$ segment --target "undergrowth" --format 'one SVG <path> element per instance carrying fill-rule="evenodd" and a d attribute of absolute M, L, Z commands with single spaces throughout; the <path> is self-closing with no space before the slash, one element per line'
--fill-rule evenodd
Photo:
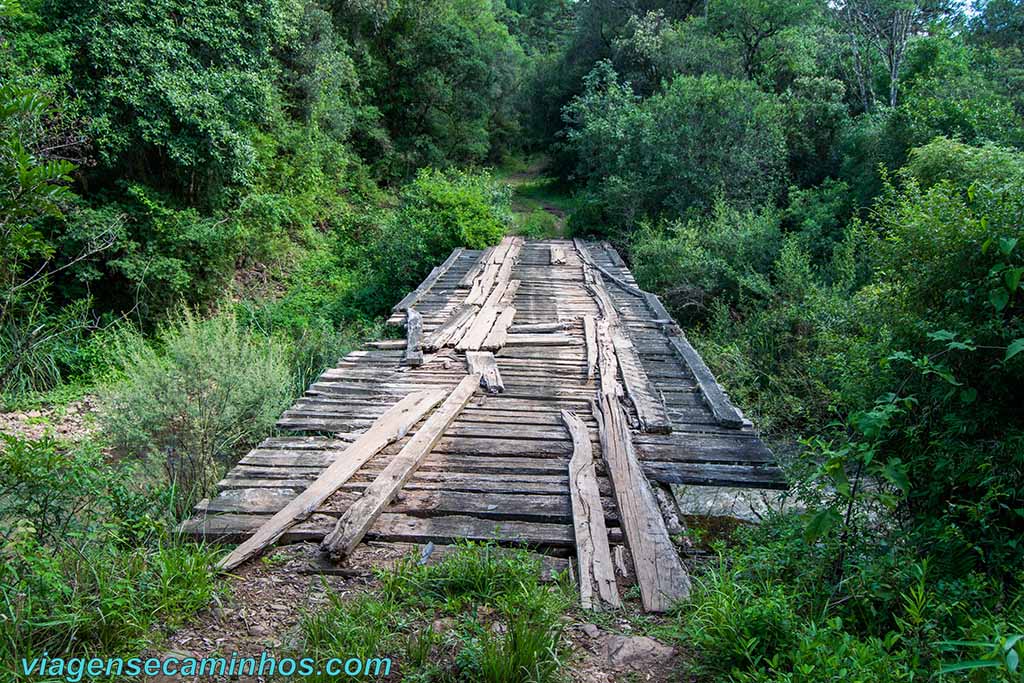
<path fill-rule="evenodd" d="M 66 444 L 50 438 L 27 440 L 0 434 L 0 668 L 0 679 L 14 681 L 40 681 L 40 677 L 25 677 L 19 667 L 22 660 L 44 656 L 134 656 L 211 602 L 222 588 L 210 568 L 217 551 L 177 540 L 172 533 L 174 519 L 167 513 L 172 493 L 129 465 L 106 465 L 96 443 Z"/>
<path fill-rule="evenodd" d="M 331 593 L 327 607 L 305 616 L 300 624 L 302 653 L 319 660 L 335 657 L 373 658 L 396 652 L 394 667 L 404 681 L 443 683 L 469 680 L 490 683 L 547 683 L 556 680 L 563 648 L 561 617 L 574 601 L 574 594 L 568 585 L 542 585 L 540 563 L 526 551 L 506 550 L 490 545 L 465 543 L 435 565 L 420 565 L 414 557 L 406 558 L 390 569 L 378 571 L 379 590 L 354 597 Z"/>

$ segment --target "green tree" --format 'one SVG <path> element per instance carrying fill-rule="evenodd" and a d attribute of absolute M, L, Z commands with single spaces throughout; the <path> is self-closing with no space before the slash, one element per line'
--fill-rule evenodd
<path fill-rule="evenodd" d="M 565 109 L 567 143 L 577 159 L 576 174 L 585 182 L 591 203 L 618 227 L 629 228 L 642 217 L 661 214 L 682 215 L 691 210 L 707 210 L 718 197 L 739 208 L 752 208 L 775 201 L 785 181 L 785 140 L 782 125 L 782 109 L 776 97 L 762 92 L 751 82 L 729 80 L 714 76 L 678 76 L 662 91 L 641 102 L 626 84 L 620 83 L 612 66 L 604 61 L 586 78 L 586 91 Z"/>
<path fill-rule="evenodd" d="M 66 34 L 74 85 L 89 114 L 89 134 L 102 165 L 90 176 L 100 185 L 125 176 L 170 190 L 194 204 L 214 203 L 224 186 L 249 181 L 255 155 L 250 137 L 254 127 L 266 121 L 271 100 L 273 67 L 271 52 L 282 36 L 284 16 L 279 0 L 244 1 L 240 0 L 126 0 L 115 2 L 57 0 L 44 6 L 43 20 Z"/>
<path fill-rule="evenodd" d="M 738 43 L 743 70 L 747 78 L 756 79 L 769 72 L 777 61 L 781 59 L 788 48 L 786 39 L 796 28 L 813 22 L 819 7 L 817 0 L 710 0 L 707 5 L 707 17 L 712 30 Z"/>

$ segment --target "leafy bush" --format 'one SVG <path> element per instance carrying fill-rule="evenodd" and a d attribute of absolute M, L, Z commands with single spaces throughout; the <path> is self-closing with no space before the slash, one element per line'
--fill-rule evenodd
<path fill-rule="evenodd" d="M 63 35 L 77 91 L 89 109 L 90 137 L 97 149 L 103 170 L 175 192 L 190 202 L 209 203 L 229 184 L 250 180 L 255 155 L 248 133 L 265 115 L 269 104 L 272 69 L 271 52 L 284 30 L 283 10 L 277 2 L 219 2 L 181 3 L 173 0 L 160 6 L 132 1 L 113 6 L 100 2 L 56 2 L 42 6 L 44 21 Z M 180 16 L 189 16 L 193 21 L 177 21 Z"/>
<path fill-rule="evenodd" d="M 291 377 L 283 353 L 270 337 L 246 332 L 232 316 L 222 315 L 203 321 L 186 311 L 179 321 L 160 330 L 157 348 L 139 339 L 123 348 L 123 379 L 105 393 L 102 423 L 115 448 L 121 453 L 162 462 L 172 486 L 179 492 L 175 499 L 176 513 L 186 513 L 218 477 L 219 469 L 267 433 L 290 398 Z"/>
<path fill-rule="evenodd" d="M 786 146 L 782 126 L 782 108 L 774 96 L 761 92 L 753 83 L 711 76 L 697 77 L 679 76 L 666 85 L 663 91 L 640 102 L 627 84 L 621 84 L 609 63 L 600 63 L 585 80 L 585 91 L 565 108 L 567 145 L 577 159 L 575 174 L 585 182 L 589 199 L 619 229 L 629 229 L 644 216 L 681 215 L 692 209 L 709 209 L 719 197 L 734 207 L 751 209 L 776 200 L 784 182 Z"/>
<path fill-rule="evenodd" d="M 375 299 L 378 312 L 403 296 L 405 292 L 415 286 L 456 247 L 479 249 L 498 243 L 511 223 L 511 196 L 508 187 L 499 187 L 488 172 L 442 171 L 428 168 L 420 171 L 415 180 L 404 187 L 400 195 L 400 205 L 385 217 L 367 252 L 373 264 L 369 276 L 374 282 L 371 294 Z"/>
<path fill-rule="evenodd" d="M 551 213 L 542 209 L 535 209 L 524 217 L 519 227 L 519 233 L 530 239 L 549 239 L 557 235 L 558 219 Z"/>
<path fill-rule="evenodd" d="M 5 435 L 0 443 L 0 601 L 0 656 L 10 669 L 11 681 L 36 680 L 20 672 L 20 662 L 42 656 L 119 656 L 134 654 L 153 641 L 155 634 L 179 624 L 190 615 L 204 607 L 219 589 L 209 567 L 214 555 L 207 549 L 174 543 L 167 537 L 166 491 L 140 481 L 133 467 L 104 465 L 99 447 L 88 442 L 71 447 L 50 439 L 28 441 Z"/>
<path fill-rule="evenodd" d="M 734 306 L 748 298 L 769 298 L 773 292 L 770 280 L 771 270 L 783 244 L 779 215 L 775 210 L 743 211 L 729 207 L 724 201 L 718 201 L 711 216 L 669 223 L 659 228 L 647 227 L 637 232 L 633 237 L 631 249 L 634 272 L 641 287 L 664 294 L 668 306 L 684 321 L 704 318 L 712 302 L 720 300 Z"/>

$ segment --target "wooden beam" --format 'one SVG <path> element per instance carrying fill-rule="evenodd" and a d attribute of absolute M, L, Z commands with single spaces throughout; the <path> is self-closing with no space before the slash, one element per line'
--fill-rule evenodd
<path fill-rule="evenodd" d="M 476 314 L 479 308 L 471 305 L 461 304 L 454 309 L 445 322 L 426 337 L 422 346 L 423 350 L 428 353 L 433 353 L 447 345 L 463 325 Z"/>
<path fill-rule="evenodd" d="M 451 267 L 462 255 L 465 250 L 462 248 L 456 248 L 440 266 L 435 267 L 424 281 L 415 289 L 409 293 L 397 304 L 392 308 L 393 312 L 397 312 L 403 310 L 413 307 L 420 297 L 432 288 L 439 278 L 447 272 Z"/>
<path fill-rule="evenodd" d="M 741 428 L 744 424 L 744 418 L 734 406 L 700 356 L 688 341 L 681 330 L 678 335 L 669 336 L 668 340 L 671 346 L 687 365 L 694 376 L 700 388 L 702 396 L 718 423 L 731 428 Z"/>
<path fill-rule="evenodd" d="M 600 407 L 600 442 L 619 511 L 620 521 L 630 549 L 645 611 L 666 612 L 678 601 L 689 596 L 690 580 L 672 543 L 652 489 L 641 467 L 634 448 L 625 413 L 619 400 L 622 391 L 618 381 L 614 347 L 611 338 L 608 321 L 602 319 L 598 324 L 599 369 L 601 382 Z"/>
<path fill-rule="evenodd" d="M 505 345 L 509 328 L 516 314 L 516 309 L 511 306 L 505 306 L 499 313 L 491 330 L 480 347 L 488 351 L 494 351 L 499 350 Z"/>
<path fill-rule="evenodd" d="M 578 345 L 582 342 L 572 336 L 560 334 L 507 334 L 505 342 L 505 346 L 571 346 Z"/>
<path fill-rule="evenodd" d="M 487 247 L 480 255 L 475 263 L 460 280 L 456 287 L 460 289 L 466 289 L 471 288 L 475 280 L 485 265 L 490 262 L 490 257 L 494 250 L 494 247 Z"/>
<path fill-rule="evenodd" d="M 549 248 L 549 263 L 552 265 L 564 265 L 566 262 L 566 254 L 564 249 L 562 246 L 553 244 Z"/>
<path fill-rule="evenodd" d="M 646 373 L 638 353 L 632 342 L 618 325 L 611 330 L 616 356 L 626 392 L 634 405 L 642 432 L 664 434 L 671 433 L 672 429 L 664 404 Z"/>
<path fill-rule="evenodd" d="M 584 610 L 599 607 L 593 600 L 594 585 L 602 602 L 616 608 L 622 607 L 618 592 L 596 472 L 590 438 L 585 423 L 574 413 L 563 409 L 560 414 L 573 440 L 574 452 L 569 464 L 569 480 L 576 544 L 581 603 Z"/>
<path fill-rule="evenodd" d="M 504 392 L 504 386 L 493 353 L 486 351 L 466 351 L 469 373 L 481 375 L 481 385 L 487 393 L 496 394 Z"/>
<path fill-rule="evenodd" d="M 455 348 L 460 351 L 475 350 L 479 350 L 497 319 L 499 312 L 498 308 L 494 306 L 484 306 L 479 311 L 465 333 L 461 340 L 457 343 Z"/>
<path fill-rule="evenodd" d="M 595 272 L 596 265 L 590 256 L 580 254 L 584 261 L 584 275 L 585 285 L 595 298 L 604 319 L 608 324 L 608 328 L 626 391 L 636 410 L 642 431 L 653 433 L 670 433 L 672 429 L 664 404 L 646 373 L 638 353 L 622 324 L 614 303 L 602 279 Z M 578 250 L 586 250 L 582 242 L 576 239 L 575 243 Z"/>
<path fill-rule="evenodd" d="M 280 538 L 291 526 L 309 517 L 322 503 L 345 483 L 369 460 L 389 444 L 401 439 L 421 418 L 444 398 L 444 392 L 440 390 L 413 393 L 402 399 L 377 419 L 369 429 L 343 451 L 341 455 L 317 477 L 315 481 L 285 507 L 259 528 L 252 536 L 227 556 L 218 562 L 217 567 L 222 570 L 231 570 L 257 554 Z"/>
<path fill-rule="evenodd" d="M 407 345 L 407 340 L 395 339 L 393 340 L 380 340 L 368 342 L 366 345 L 374 349 L 387 350 L 405 349 Z"/>
<path fill-rule="evenodd" d="M 586 350 L 587 369 L 586 378 L 588 382 L 593 381 L 598 362 L 597 347 L 596 324 L 592 315 L 585 315 L 583 319 Z"/>
<path fill-rule="evenodd" d="M 407 342 L 405 352 L 402 363 L 407 366 L 419 366 L 423 364 L 422 336 L 423 330 L 422 316 L 413 308 L 406 309 L 407 323 L 406 327 L 407 333 Z"/>
<path fill-rule="evenodd" d="M 442 437 L 448 427 L 479 387 L 481 377 L 477 374 L 471 374 L 464 378 L 443 403 L 426 421 L 406 445 L 339 520 L 333 531 L 323 541 L 321 548 L 336 559 L 348 556 L 361 541 L 365 534 L 401 489 L 406 484 Z"/>
<path fill-rule="evenodd" d="M 569 329 L 574 326 L 572 321 L 559 321 L 561 322 L 522 324 L 515 324 L 510 327 L 509 332 L 516 334 L 543 333 L 558 332 Z"/>

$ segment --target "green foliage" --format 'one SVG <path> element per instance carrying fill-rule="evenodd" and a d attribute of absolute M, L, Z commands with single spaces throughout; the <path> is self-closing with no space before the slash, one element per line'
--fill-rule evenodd
<path fill-rule="evenodd" d="M 773 265 L 782 247 L 782 236 L 778 213 L 770 209 L 756 211 L 738 211 L 720 201 L 715 206 L 713 214 L 707 217 L 668 224 L 659 229 L 648 227 L 634 234 L 632 251 L 635 275 L 642 286 L 664 294 L 668 305 L 684 318 L 701 317 L 713 302 L 720 299 L 733 306 L 748 298 L 765 298 L 773 294 L 769 279 Z"/>
<path fill-rule="evenodd" d="M 610 64 L 602 63 L 586 79 L 586 91 L 566 108 L 567 144 L 577 160 L 576 175 L 587 183 L 587 201 L 619 229 L 630 229 L 642 216 L 679 215 L 695 209 L 709 209 L 718 197 L 737 207 L 752 208 L 776 198 L 785 175 L 785 143 L 781 123 L 781 108 L 777 99 L 758 90 L 753 84 L 710 76 L 698 78 L 678 76 L 663 91 L 639 102 L 627 85 L 620 84 Z"/>
<path fill-rule="evenodd" d="M 424 165 L 443 165 L 447 162 L 480 163 L 488 159 L 494 145 L 514 135 L 516 127 L 511 108 L 516 69 L 523 59 L 522 47 L 509 35 L 507 27 L 496 18 L 493 4 L 487 0 L 460 0 L 437 3 L 396 3 L 383 6 L 350 2 L 340 9 L 337 23 L 366 41 L 366 51 L 358 57 L 368 98 L 380 113 L 386 134 L 369 141 L 365 154 L 377 163 L 386 177 L 408 177 Z"/>
<path fill-rule="evenodd" d="M 251 175 L 254 155 L 249 133 L 267 111 L 271 85 L 271 52 L 283 29 L 283 7 L 275 0 L 257 3 L 211 0 L 197 3 L 168 0 L 161 2 L 57 2 L 44 5 L 44 20 L 65 29 L 74 58 L 71 64 L 76 86 L 90 113 L 89 132 L 105 169 L 171 190 L 192 201 L 210 201 L 229 183 L 246 182 Z"/>
<path fill-rule="evenodd" d="M 558 219 L 551 213 L 542 209 L 537 209 L 524 216 L 520 222 L 518 229 L 519 233 L 529 239 L 549 239 L 557 235 Z"/>
<path fill-rule="evenodd" d="M 539 583 L 540 564 L 526 552 L 469 543 L 458 547 L 436 564 L 420 565 L 413 556 L 402 559 L 393 569 L 379 571 L 380 588 L 378 596 L 363 594 L 353 598 L 333 593 L 326 607 L 305 617 L 300 625 L 302 651 L 309 657 L 374 657 L 383 652 L 405 653 L 403 661 L 397 663 L 407 680 L 446 682 L 460 680 L 474 680 L 492 683 L 545 683 L 556 680 L 561 639 L 561 616 L 573 599 L 567 594 Z M 439 617 L 451 625 L 439 631 L 431 622 Z"/>
<path fill-rule="evenodd" d="M 137 308 L 142 320 L 160 321 L 179 305 L 206 306 L 222 291 L 231 274 L 239 249 L 238 225 L 228 220 L 204 216 L 194 209 L 182 209 L 169 204 L 169 199 L 142 185 L 129 185 L 122 203 L 104 205 L 98 212 L 84 211 L 79 215 L 84 222 L 116 222 L 115 212 L 123 218 L 116 243 L 102 269 L 90 264 L 79 270 L 78 277 L 85 282 L 96 282 L 106 301 L 119 303 L 123 309 Z"/>
<path fill-rule="evenodd" d="M 800 235 L 802 244 L 815 263 L 825 263 L 829 261 L 836 246 L 843 241 L 846 231 L 846 224 L 852 213 L 851 200 L 849 187 L 845 182 L 832 179 L 827 179 L 818 186 L 806 189 L 790 188 L 788 205 L 783 216 L 785 226 Z"/>
<path fill-rule="evenodd" d="M 368 258 L 372 259 L 371 286 L 367 293 L 377 301 L 371 310 L 380 311 L 396 301 L 425 277 L 433 267 L 445 259 L 457 247 L 480 249 L 497 243 L 511 223 L 510 190 L 495 184 L 488 172 L 446 171 L 425 168 L 401 192 L 399 206 L 386 215 L 367 253 Z"/>
<path fill-rule="evenodd" d="M 164 494 L 154 493 L 152 485 L 141 486 L 132 468 L 105 465 L 99 448 L 87 443 L 73 447 L 48 439 L 28 441 L 5 435 L 0 446 L 0 579 L 0 653 L 13 681 L 29 680 L 19 668 L 23 657 L 30 661 L 47 653 L 51 656 L 121 656 L 138 653 L 163 629 L 172 628 L 206 605 L 219 589 L 209 567 L 214 555 L 207 549 L 173 543 L 167 537 Z"/>
<path fill-rule="evenodd" d="M 231 316 L 224 315 L 203 321 L 186 311 L 179 322 L 161 329 L 156 349 L 140 339 L 124 346 L 121 370 L 125 378 L 105 393 L 103 417 L 104 428 L 114 447 L 123 454 L 161 463 L 176 493 L 175 512 L 184 515 L 219 476 L 221 468 L 267 433 L 290 398 L 291 377 L 280 347 L 269 337 L 248 332 Z"/>
<path fill-rule="evenodd" d="M 698 645 L 694 670 L 715 675 L 716 679 L 751 682 L 780 681 L 810 683 L 820 681 L 914 681 L 957 667 L 950 653 L 985 654 L 988 670 L 1004 665 L 1003 649 L 1020 627 L 1013 619 L 1016 604 L 1012 596 L 1008 602 L 981 575 L 965 573 L 954 576 L 938 575 L 927 562 L 916 562 L 909 547 L 876 534 L 860 536 L 846 548 L 845 561 L 858 570 L 839 582 L 827 575 L 841 549 L 836 538 L 808 542 L 804 524 L 796 513 L 771 516 L 759 526 L 740 530 L 735 547 L 724 549 L 718 563 L 702 570 L 695 578 L 695 588 L 689 602 L 680 604 L 677 630 L 681 642 Z M 939 633 L 962 635 L 964 640 L 940 642 Z M 1016 680 L 1006 674 L 996 680 Z"/>

